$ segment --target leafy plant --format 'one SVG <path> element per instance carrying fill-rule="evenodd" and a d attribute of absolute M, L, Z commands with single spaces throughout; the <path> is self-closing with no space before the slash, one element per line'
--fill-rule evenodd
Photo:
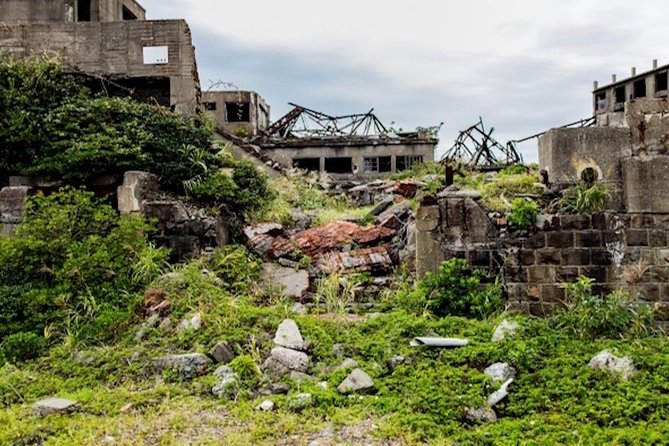
<path fill-rule="evenodd" d="M 46 348 L 46 341 L 43 337 L 31 332 L 20 332 L 7 336 L 0 345 L 0 357 L 4 356 L 7 359 L 12 362 L 23 361 L 40 357 Z"/>
<path fill-rule="evenodd" d="M 489 316 L 500 310 L 502 306 L 501 289 L 497 284 L 481 284 L 481 277 L 479 273 L 470 271 L 466 259 L 453 258 L 442 262 L 437 274 L 427 273 L 426 277 L 418 282 L 414 290 L 400 290 L 397 297 L 399 305 L 411 312 L 420 313 L 426 311 L 440 317 L 448 315 L 482 318 Z"/>
<path fill-rule="evenodd" d="M 653 332 L 653 321 L 656 308 L 632 299 L 629 293 L 622 290 L 617 290 L 605 296 L 596 296 L 592 289 L 592 279 L 584 276 L 580 276 L 574 283 L 565 283 L 564 287 L 569 300 L 564 311 L 556 315 L 554 319 L 558 326 L 570 330 L 577 336 L 581 338 L 601 337 L 616 338 L 627 336 L 638 336 L 647 335 Z"/>
<path fill-rule="evenodd" d="M 516 198 L 511 203 L 511 210 L 508 216 L 509 221 L 515 224 L 520 228 L 526 229 L 534 225 L 536 221 L 536 219 L 539 209 L 537 203 L 532 200 L 525 198 Z"/>
<path fill-rule="evenodd" d="M 599 181 L 595 181 L 592 185 L 587 185 L 585 182 L 581 181 L 574 186 L 569 188 L 564 191 L 562 197 L 558 199 L 556 205 L 559 211 L 563 213 L 597 213 L 603 211 L 609 194 L 607 186 L 603 183 Z"/>

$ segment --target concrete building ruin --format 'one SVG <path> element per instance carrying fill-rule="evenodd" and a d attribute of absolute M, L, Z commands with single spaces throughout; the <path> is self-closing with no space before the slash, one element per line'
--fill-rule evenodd
<path fill-rule="evenodd" d="M 145 11 L 141 5 L 134 0 L 0 0 L 0 54 L 22 57 L 47 53 L 57 55 L 69 70 L 87 75 L 93 79 L 105 79 L 104 88 L 112 94 L 130 94 L 140 99 L 157 103 L 184 114 L 191 114 L 200 109 L 200 86 L 190 29 L 184 20 L 147 21 Z"/>
<path fill-rule="evenodd" d="M 594 124 L 588 127 L 551 129 L 539 138 L 539 166 L 545 173 L 552 191 L 568 187 L 580 181 L 599 180 L 608 186 L 609 198 L 605 211 L 595 214 L 540 214 L 534 227 L 524 232 L 511 229 L 505 218 L 496 217 L 482 206 L 475 192 L 446 190 L 421 204 L 416 217 L 416 262 L 418 276 L 437 271 L 441 261 L 453 257 L 466 258 L 472 267 L 485 269 L 492 277 L 501 278 L 507 293 L 507 307 L 538 315 L 550 313 L 563 306 L 567 299 L 562 283 L 573 282 L 580 274 L 592 278 L 595 292 L 609 292 L 617 288 L 632 289 L 642 301 L 655 304 L 659 310 L 658 319 L 669 327 L 669 189 L 666 184 L 669 173 L 669 105 L 667 101 L 667 66 L 659 67 L 655 63 L 652 70 L 642 74 L 633 71 L 631 77 L 603 86 L 596 85 L 593 92 Z"/>
<path fill-rule="evenodd" d="M 220 133 L 229 139 L 233 136 L 247 136 L 250 144 L 256 149 L 260 157 L 283 168 L 296 168 L 328 174 L 337 179 L 373 178 L 408 169 L 417 163 L 434 161 L 434 153 L 438 140 L 434 129 L 420 129 L 414 132 L 399 132 L 389 131 L 374 114 L 372 109 L 368 113 L 339 116 L 332 116 L 292 103 L 293 109 L 274 123 L 269 124 L 269 106 L 254 92 L 206 92 L 205 97 L 205 107 L 215 120 Z"/>

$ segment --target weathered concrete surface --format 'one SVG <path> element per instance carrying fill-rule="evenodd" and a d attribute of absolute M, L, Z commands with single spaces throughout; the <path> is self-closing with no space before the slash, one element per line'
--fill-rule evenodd
<path fill-rule="evenodd" d="M 257 135 L 269 125 L 270 117 L 270 107 L 266 102 L 258 93 L 250 91 L 207 91 L 203 92 L 202 99 L 205 113 L 213 118 L 217 127 L 237 136 L 244 137 L 252 137 Z M 226 105 L 227 103 L 248 107 L 249 116 L 247 120 L 238 120 L 239 116 L 228 116 L 228 111 Z"/>
<path fill-rule="evenodd" d="M 0 226 L 5 224 L 14 225 L 19 224 L 21 221 L 30 189 L 30 187 L 24 186 L 17 186 L 15 187 L 10 186 L 0 189 Z"/>
<path fill-rule="evenodd" d="M 645 155 L 628 157 L 622 160 L 623 184 L 623 193 L 625 205 L 628 212 L 639 213 L 669 213 L 669 188 L 667 184 L 667 178 L 669 178 L 669 155 Z"/>
<path fill-rule="evenodd" d="M 61 0 L 57 1 L 51 0 L 1 0 L 0 5 L 0 16 L 5 23 L 17 22 L 72 22 L 85 19 L 79 16 L 74 0 Z M 89 20 L 96 22 L 106 22 L 123 20 L 122 7 L 126 8 L 135 15 L 137 20 L 145 20 L 145 10 L 134 0 L 100 0 L 90 2 Z"/>
<path fill-rule="evenodd" d="M 137 171 L 129 171 L 124 173 L 124 180 L 122 185 L 117 188 L 117 205 L 118 211 L 122 214 L 138 213 L 142 211 L 142 203 L 156 195 L 159 188 L 158 183 L 158 179 L 156 175 L 147 172 Z"/>
<path fill-rule="evenodd" d="M 415 257 L 416 273 L 418 278 L 424 277 L 427 272 L 436 272 L 440 264 L 445 258 L 439 242 L 434 232 L 439 226 L 441 217 L 439 206 L 435 205 L 429 206 L 422 206 L 417 210 L 416 217 L 416 252 Z"/>
<path fill-rule="evenodd" d="M 41 400 L 34 404 L 33 409 L 36 415 L 45 416 L 55 414 L 68 414 L 74 412 L 78 406 L 77 402 L 61 398 L 50 398 Z"/>
<path fill-rule="evenodd" d="M 296 270 L 292 268 L 283 267 L 274 263 L 264 263 L 262 270 L 263 284 L 269 285 L 281 288 L 281 289 L 286 296 L 294 298 L 301 298 L 310 286 L 310 280 L 308 271 L 304 270 Z"/>

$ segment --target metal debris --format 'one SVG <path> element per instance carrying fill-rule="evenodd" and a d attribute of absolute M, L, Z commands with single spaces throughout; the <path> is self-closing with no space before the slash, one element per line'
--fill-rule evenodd
<path fill-rule="evenodd" d="M 479 122 L 460 133 L 454 144 L 444 155 L 442 159 L 449 163 L 456 164 L 460 164 L 468 167 L 489 168 L 497 168 L 501 166 L 522 163 L 522 157 L 517 151 L 514 145 L 509 145 L 505 146 L 501 144 L 492 137 L 494 130 L 492 126 L 489 131 L 485 129 L 482 118 L 479 118 Z"/>
<path fill-rule="evenodd" d="M 449 348 L 462 347 L 468 345 L 469 341 L 467 339 L 451 338 L 427 337 L 417 337 L 410 341 L 410 346 L 419 347 L 434 347 L 438 348 L 451 347 Z"/>

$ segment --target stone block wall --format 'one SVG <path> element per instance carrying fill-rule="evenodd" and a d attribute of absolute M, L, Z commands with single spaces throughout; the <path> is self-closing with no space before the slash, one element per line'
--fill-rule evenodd
<path fill-rule="evenodd" d="M 669 321 L 669 214 L 635 214 L 607 213 L 591 215 L 539 215 L 537 227 L 531 231 L 511 231 L 503 219 L 494 219 L 487 215 L 474 199 L 456 197 L 440 197 L 435 203 L 421 206 L 417 218 L 417 272 L 421 275 L 435 270 L 441 260 L 455 257 L 466 258 L 472 267 L 485 269 L 491 279 L 501 276 L 505 286 L 508 308 L 536 315 L 544 315 L 564 306 L 566 298 L 562 282 L 574 282 L 581 274 L 593 279 L 595 292 L 605 293 L 621 287 L 629 287 L 631 281 L 642 300 L 660 303 L 662 321 Z M 482 215 L 486 215 L 487 223 L 482 222 Z"/>

